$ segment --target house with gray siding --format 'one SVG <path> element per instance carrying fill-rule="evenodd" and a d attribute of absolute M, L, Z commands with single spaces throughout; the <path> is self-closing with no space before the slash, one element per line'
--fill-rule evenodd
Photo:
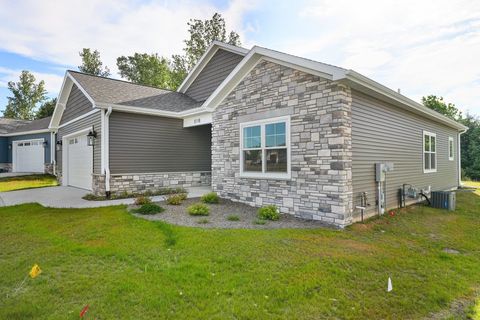
<path fill-rule="evenodd" d="M 96 194 L 143 191 L 174 186 L 209 186 L 222 197 L 258 207 L 270 204 L 278 206 L 281 212 L 342 227 L 357 221 L 363 212 L 366 217 L 398 206 L 400 189 L 404 187 L 426 193 L 432 190 L 455 189 L 460 183 L 460 134 L 466 130 L 464 126 L 354 71 L 256 46 L 249 50 L 214 41 L 176 92 L 71 71 L 67 71 L 55 111 L 49 126 L 56 136 L 55 169 L 63 184 L 87 189 Z M 407 198 L 412 203 L 419 198 Z"/>
<path fill-rule="evenodd" d="M 0 170 L 10 172 L 48 173 L 53 174 L 53 165 L 52 160 L 54 156 L 52 146 L 52 141 L 54 141 L 53 132 L 48 128 L 50 121 L 50 117 L 32 121 L 24 120 L 17 120 L 5 118 L 0 118 Z"/>

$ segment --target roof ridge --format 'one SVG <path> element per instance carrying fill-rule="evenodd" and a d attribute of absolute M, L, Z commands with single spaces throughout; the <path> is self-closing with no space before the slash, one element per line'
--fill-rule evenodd
<path fill-rule="evenodd" d="M 125 80 L 121 79 L 118 79 L 107 77 L 96 75 L 91 74 L 74 70 L 68 69 L 67 68 L 67 72 L 75 73 L 84 75 L 92 77 L 99 78 L 107 80 L 115 81 L 124 83 L 137 86 L 150 88 L 172 92 L 178 92 L 176 91 L 171 89 L 161 88 L 149 85 L 140 84 Z"/>

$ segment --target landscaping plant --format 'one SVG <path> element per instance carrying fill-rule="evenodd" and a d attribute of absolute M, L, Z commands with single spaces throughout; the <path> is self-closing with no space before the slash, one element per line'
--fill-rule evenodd
<path fill-rule="evenodd" d="M 278 208 L 274 205 L 266 205 L 268 206 L 261 207 L 258 211 L 258 215 L 259 219 L 266 220 L 270 220 L 275 221 L 280 219 L 280 213 Z"/>
<path fill-rule="evenodd" d="M 159 213 L 164 211 L 165 209 L 156 204 L 152 203 L 145 203 L 147 204 L 143 204 L 140 208 L 132 210 L 136 213 L 142 214 L 146 215 Z"/>
<path fill-rule="evenodd" d="M 218 204 L 219 202 L 219 196 L 214 192 L 209 192 L 201 197 L 201 201 L 205 203 L 214 204 Z"/>
<path fill-rule="evenodd" d="M 209 215 L 209 207 L 202 203 L 197 203 L 188 207 L 187 210 L 190 215 L 197 216 L 205 216 Z"/>
<path fill-rule="evenodd" d="M 175 194 L 168 196 L 166 199 L 166 203 L 170 205 L 180 205 L 186 198 L 186 196 L 182 196 L 185 194 Z"/>
<path fill-rule="evenodd" d="M 240 219 L 241 218 L 237 215 L 229 215 L 227 218 L 228 221 L 239 221 Z"/>
<path fill-rule="evenodd" d="M 151 198 L 150 198 L 147 196 L 141 195 L 143 196 L 138 196 L 135 200 L 134 204 L 137 205 L 141 205 L 150 204 L 152 202 Z"/>

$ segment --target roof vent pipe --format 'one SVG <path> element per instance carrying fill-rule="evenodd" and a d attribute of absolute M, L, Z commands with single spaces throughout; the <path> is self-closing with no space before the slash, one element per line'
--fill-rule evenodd
<path fill-rule="evenodd" d="M 400 95 L 401 93 L 401 89 L 399 88 L 398 87 L 397 91 Z"/>

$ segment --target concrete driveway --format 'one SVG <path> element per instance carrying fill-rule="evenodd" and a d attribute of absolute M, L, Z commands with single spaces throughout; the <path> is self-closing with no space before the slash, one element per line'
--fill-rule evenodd
<path fill-rule="evenodd" d="M 7 206 L 25 203 L 31 203 L 35 202 L 47 207 L 66 208 L 81 208 L 98 207 L 125 204 L 132 204 L 135 199 L 124 199 L 100 201 L 88 201 L 81 198 L 90 191 L 72 187 L 59 186 L 57 187 L 49 187 L 14 191 L 4 192 L 0 192 L 0 206 Z M 208 187 L 193 187 L 191 188 L 187 188 L 189 198 L 199 197 L 204 194 L 212 190 Z M 151 198 L 154 201 L 161 201 L 165 198 L 162 196 L 156 196 Z"/>

